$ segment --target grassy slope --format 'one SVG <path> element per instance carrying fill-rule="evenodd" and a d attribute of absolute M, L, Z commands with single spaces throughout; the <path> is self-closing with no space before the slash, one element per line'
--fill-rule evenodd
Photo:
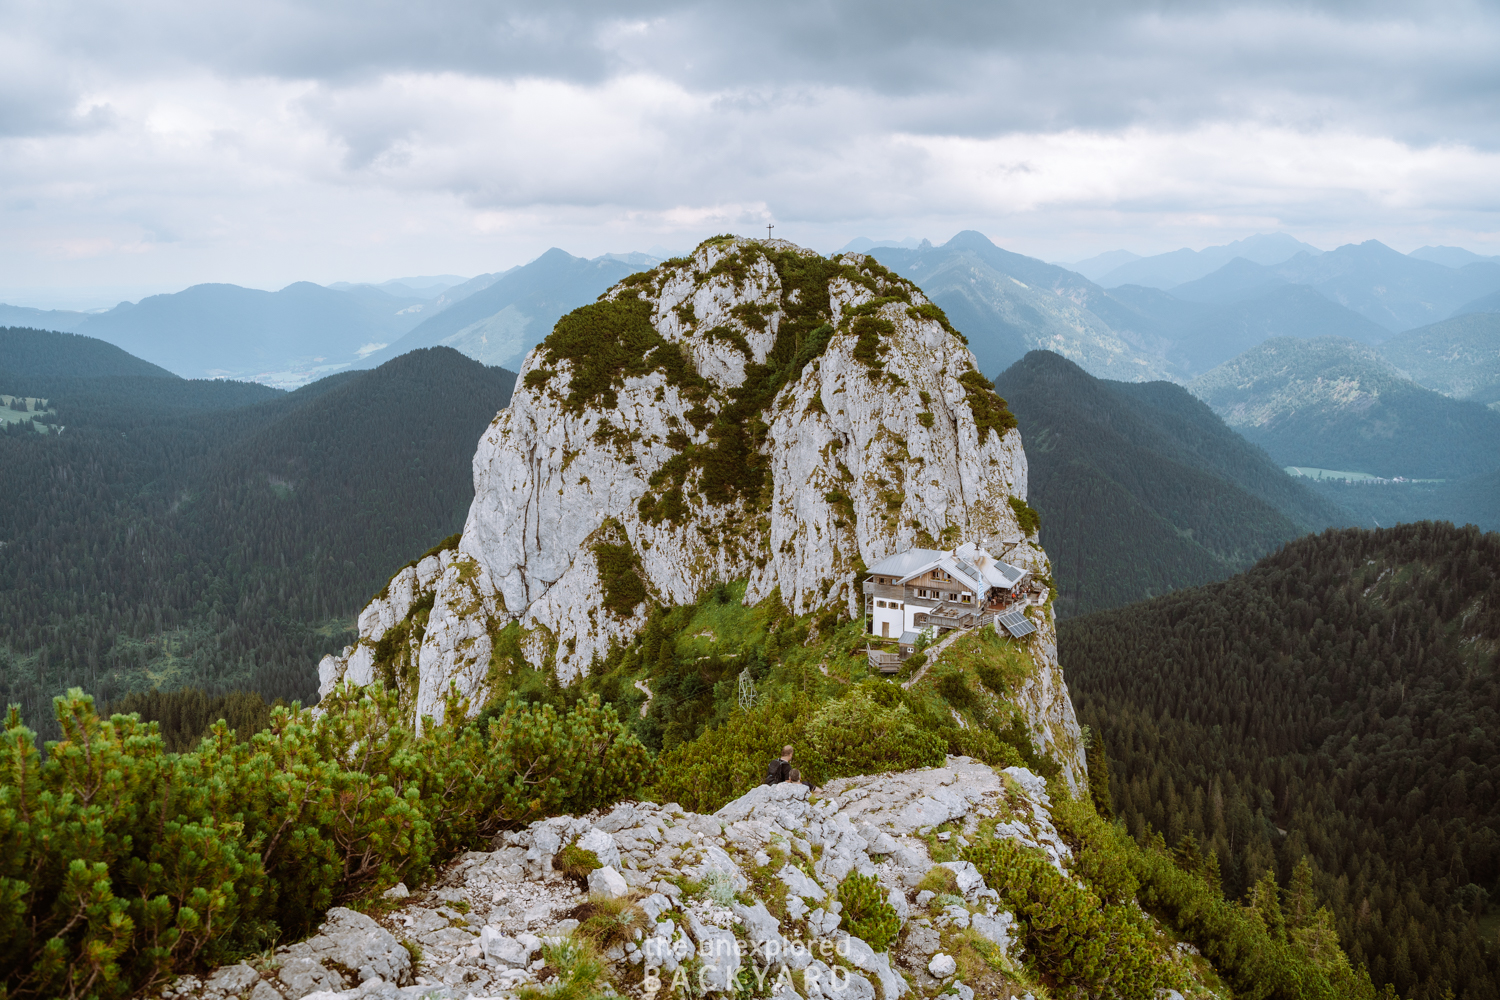
<path fill-rule="evenodd" d="M 524 698 L 569 703 L 591 693 L 614 705 L 646 746 L 667 761 L 665 785 L 658 791 L 690 808 L 711 811 L 762 781 L 767 763 L 788 741 L 798 747 L 797 762 L 819 783 L 838 776 L 941 761 L 942 752 L 963 753 L 1003 766 L 1025 763 L 1044 773 L 1057 774 L 1055 765 L 1037 755 L 1025 726 L 1017 721 L 1013 692 L 1034 666 L 1024 646 L 988 631 L 964 638 L 909 692 L 869 671 L 863 625 L 836 615 L 792 617 L 773 596 L 753 607 L 743 606 L 744 581 L 719 587 L 696 605 L 657 610 L 636 642 L 615 650 L 575 687 L 560 690 L 550 678 L 511 659 L 496 668 L 498 698 L 513 692 Z M 888 724 L 890 739 L 884 746 L 852 747 L 820 730 L 819 709 L 850 694 L 876 698 L 874 729 Z M 746 670 L 755 687 L 755 707 L 747 714 L 739 705 L 739 677 Z M 965 721 L 966 729 L 953 719 L 955 709 Z M 925 744 L 915 735 L 930 732 Z M 649 702 L 638 682 L 652 693 Z"/>

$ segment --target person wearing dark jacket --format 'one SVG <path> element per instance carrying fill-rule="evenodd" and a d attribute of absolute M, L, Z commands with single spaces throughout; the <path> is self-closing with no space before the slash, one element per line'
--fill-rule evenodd
<path fill-rule="evenodd" d="M 782 756 L 771 761 L 768 767 L 765 784 L 778 784 L 788 781 L 792 770 L 791 763 L 793 752 L 793 747 L 788 745 L 783 748 Z"/>

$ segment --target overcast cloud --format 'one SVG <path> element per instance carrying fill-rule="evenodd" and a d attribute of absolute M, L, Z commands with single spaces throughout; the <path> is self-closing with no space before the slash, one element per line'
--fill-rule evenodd
<path fill-rule="evenodd" d="M 961 228 L 977 228 L 1008 248 L 1052 259 L 1076 259 L 1119 246 L 1145 254 L 1283 229 L 1323 247 L 1376 237 L 1402 250 L 1439 242 L 1500 254 L 1500 10 L 1495 3 L 773 3 L 210 3 L 169 0 L 74 3 L 0 2 L 0 299 L 39 304 L 62 288 L 123 297 L 212 279 L 273 288 L 294 280 L 374 280 L 409 273 L 478 273 L 525 261 L 553 244 L 580 254 L 689 245 L 717 231 L 752 232 L 774 220 L 778 234 L 829 251 L 855 236 L 947 238 Z"/>

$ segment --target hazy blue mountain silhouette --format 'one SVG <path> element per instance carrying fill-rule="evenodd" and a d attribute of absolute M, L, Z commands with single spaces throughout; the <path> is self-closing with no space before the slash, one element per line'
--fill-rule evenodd
<path fill-rule="evenodd" d="M 1447 318 L 1456 308 L 1500 289 L 1500 264 L 1488 262 L 1473 263 L 1456 268 L 1404 255 L 1374 240 L 1360 244 L 1349 244 L 1319 255 L 1300 254 L 1281 264 L 1269 267 L 1244 260 L 1233 261 L 1211 276 L 1171 289 L 1174 295 L 1200 301 L 1222 301 L 1282 282 L 1306 285 L 1394 333 Z"/>
<path fill-rule="evenodd" d="M 1189 376 L 1200 374 L 1274 337 L 1312 338 L 1322 336 L 1343 337 L 1369 344 L 1378 343 L 1390 336 L 1389 331 L 1359 314 L 1324 297 L 1317 290 L 1305 285 L 1282 284 L 1263 287 L 1243 298 L 1215 306 L 1181 332 L 1167 357 Z"/>
<path fill-rule="evenodd" d="M 1456 400 L 1426 388 L 1403 375 L 1373 348 L 1344 338 L 1324 337 L 1307 340 L 1274 338 L 1194 379 L 1187 387 L 1238 432 L 1267 451 L 1278 465 L 1361 472 L 1383 477 L 1462 479 L 1500 470 L 1500 415 L 1478 403 Z"/>
<path fill-rule="evenodd" d="M 449 346 L 486 364 L 518 369 L 528 351 L 546 337 L 563 314 L 595 300 L 598 295 L 629 274 L 651 267 L 658 261 L 643 254 L 607 255 L 592 259 L 577 258 L 554 247 L 531 262 L 504 273 L 490 283 L 420 323 L 401 338 L 364 359 L 358 367 L 374 367 L 405 352 L 422 347 Z"/>
<path fill-rule="evenodd" d="M 1443 246 L 1425 246 L 1411 252 L 1408 256 L 1441 264 L 1451 267 L 1462 267 L 1472 263 L 1493 262 L 1500 263 L 1500 256 L 1487 256 L 1478 254 L 1463 248 Z"/>
<path fill-rule="evenodd" d="M 63 310 L 48 310 L 17 306 L 0 303 L 0 325 L 6 326 L 66 332 L 74 332 L 87 320 L 90 314 L 81 311 Z"/>
<path fill-rule="evenodd" d="M 1141 255 L 1122 249 L 1101 253 L 1089 258 L 1073 262 L 1055 261 L 1056 265 L 1068 268 L 1096 282 L 1124 264 L 1143 259 Z"/>
<path fill-rule="evenodd" d="M 368 285 L 338 291 L 308 282 L 297 282 L 274 293 L 227 284 L 200 284 L 174 294 L 151 296 L 135 304 L 124 303 L 105 313 L 88 316 L 77 331 L 108 341 L 135 355 L 185 377 L 249 377 L 293 365 L 337 364 L 351 361 L 364 345 L 393 341 L 417 323 L 420 316 L 407 310 L 420 302 L 396 298 Z"/>
<path fill-rule="evenodd" d="M 1287 280 L 1275 274 L 1267 267 L 1244 258 L 1236 258 L 1217 270 L 1205 276 L 1171 288 L 1169 292 L 1172 296 L 1187 301 L 1206 303 L 1227 303 L 1262 294 L 1276 287 L 1290 284 Z"/>
<path fill-rule="evenodd" d="M 1478 313 L 1500 313 L 1500 291 L 1495 291 L 1468 302 L 1455 309 L 1451 315 L 1455 316 Z"/>
<path fill-rule="evenodd" d="M 877 247 L 869 255 L 919 284 L 967 337 L 982 371 L 992 377 L 1035 348 L 1048 348 L 1067 357 L 1094 375 L 1127 380 L 1164 377 L 1172 372 L 1162 357 L 1165 346 L 1160 321 L 1069 269 L 999 248 L 980 232 L 963 231 L 943 245 L 915 248 Z"/>
<path fill-rule="evenodd" d="M 1243 258 L 1262 265 L 1278 264 L 1300 253 L 1319 254 L 1319 250 L 1284 233 L 1255 235 L 1226 245 L 1209 247 L 1197 252 L 1186 248 L 1125 263 L 1100 277 L 1097 282 L 1106 289 L 1125 284 L 1133 284 L 1168 289 L 1207 275 L 1236 258 Z"/>
<path fill-rule="evenodd" d="M 1380 353 L 1400 370 L 1423 386 L 1455 398 L 1468 399 L 1487 404 L 1500 400 L 1500 313 L 1476 313 L 1458 316 L 1400 334 L 1381 345 Z"/>

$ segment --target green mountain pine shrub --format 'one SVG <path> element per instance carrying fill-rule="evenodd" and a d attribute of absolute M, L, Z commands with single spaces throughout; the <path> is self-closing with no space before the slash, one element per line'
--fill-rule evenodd
<path fill-rule="evenodd" d="M 1007 431 L 1018 426 L 1017 420 L 1007 407 L 1006 401 L 996 394 L 993 383 L 976 370 L 971 369 L 960 376 L 959 380 L 965 389 L 966 399 L 977 426 L 981 444 L 990 431 L 1003 438 Z"/>
<path fill-rule="evenodd" d="M 827 702 L 813 716 L 807 727 L 808 740 L 823 762 L 830 778 L 942 765 L 948 740 L 921 727 L 919 719 L 906 705 L 892 699 L 883 704 L 871 689 L 879 687 L 892 688 L 887 682 L 873 681 L 858 686 L 843 698 Z"/>
<path fill-rule="evenodd" d="M 1294 927 L 1288 929 L 1274 876 L 1269 873 L 1243 906 L 1224 899 L 1215 881 L 1216 861 L 1191 860 L 1167 851 L 1159 837 L 1149 846 L 1138 845 L 1122 826 L 1106 822 L 1086 800 L 1072 800 L 1054 786 L 1053 822 L 1074 851 L 1071 874 L 1085 883 L 1088 893 L 1101 904 L 1099 920 L 1107 924 L 1136 903 L 1200 950 L 1237 997 L 1284 1000 L 1371 1000 L 1396 994 L 1377 992 L 1364 968 L 1355 970 L 1341 949 L 1327 909 L 1315 909 L 1309 873 L 1290 897 L 1287 906 L 1296 913 Z M 1001 895 L 1025 908 L 1028 956 L 1041 969 L 1056 974 L 1064 962 L 1073 970 L 1090 968 L 1082 947 L 1104 933 L 1089 920 L 1077 924 L 1066 889 L 1046 888 L 1059 875 L 1038 855 L 1005 870 L 1004 854 L 1022 849 L 979 845 L 974 851 L 980 870 L 1009 880 Z M 1107 962 L 1123 968 L 1120 958 L 1111 956 Z"/>
<path fill-rule="evenodd" d="M 111 997 L 150 990 L 178 972 L 208 967 L 312 927 L 328 906 L 404 880 L 418 880 L 437 862 L 500 831 L 555 812 L 584 812 L 635 793 L 653 777 L 649 756 L 607 707 L 590 698 L 566 712 L 511 701 L 483 725 L 426 723 L 421 736 L 404 727 L 396 697 L 379 689 L 361 692 L 341 688 L 324 700 L 320 716 L 298 706 L 273 709 L 268 729 L 241 743 L 221 721 L 192 753 L 168 753 L 157 725 L 127 714 L 100 719 L 89 697 L 75 690 L 55 703 L 62 740 L 49 744 L 45 762 L 16 708 L 11 710 L 0 749 L 0 950 L 0 982 L 9 996 Z M 444 717 L 464 721 L 466 706 L 454 697 Z"/>
<path fill-rule="evenodd" d="M 1040 528 L 1040 516 L 1036 510 L 1027 504 L 1027 502 L 1019 497 L 1012 495 L 1006 499 L 1016 517 L 1020 528 L 1027 536 L 1036 533 Z"/>
<path fill-rule="evenodd" d="M 877 952 L 885 952 L 900 933 L 901 921 L 894 907 L 888 902 L 877 878 L 852 872 L 839 883 L 836 899 L 842 904 L 840 927 L 851 935 L 862 939 Z"/>
<path fill-rule="evenodd" d="M 99 713 L 102 717 L 136 714 L 143 723 L 157 722 L 165 749 L 170 752 L 184 752 L 195 748 L 208 735 L 215 721 L 224 720 L 239 739 L 246 740 L 269 726 L 272 708 L 259 693 L 238 691 L 215 697 L 195 687 L 170 692 L 154 691 L 131 694 L 104 707 Z"/>
<path fill-rule="evenodd" d="M 640 559 L 619 522 L 610 518 L 601 527 L 601 540 L 592 546 L 604 599 L 604 606 L 618 616 L 627 617 L 633 614 L 637 606 L 647 599 L 646 585 L 640 571 Z"/>
<path fill-rule="evenodd" d="M 1026 957 L 1035 970 L 1063 987 L 1103 996 L 1148 1000 L 1160 990 L 1183 986 L 1182 976 L 1152 945 L 1152 933 L 1142 914 L 1128 903 L 1106 903 L 1089 883 L 1072 880 L 1056 869 L 1041 850 L 1024 847 L 1014 840 L 987 837 L 963 851 L 964 860 L 971 861 L 1019 920 Z"/>

